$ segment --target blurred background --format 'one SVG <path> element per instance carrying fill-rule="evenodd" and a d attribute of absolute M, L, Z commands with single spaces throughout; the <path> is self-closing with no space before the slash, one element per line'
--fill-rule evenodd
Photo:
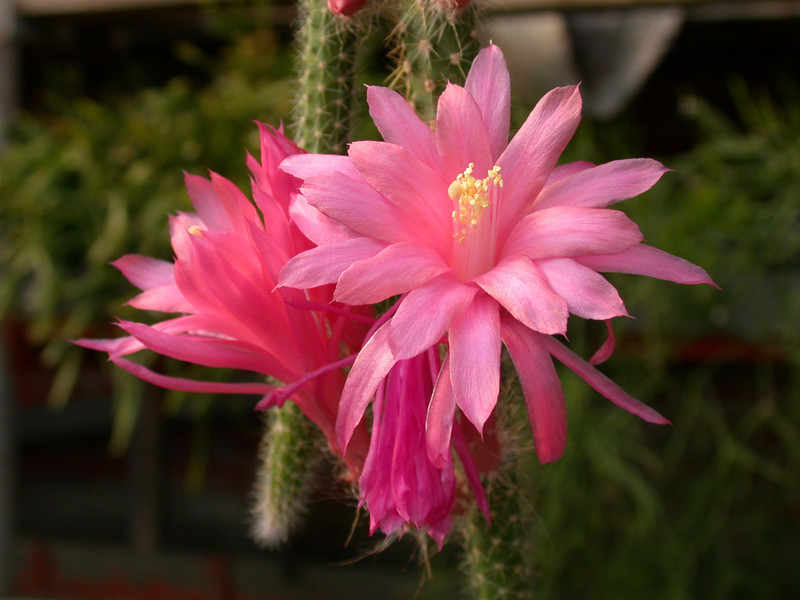
<path fill-rule="evenodd" d="M 130 251 L 169 259 L 166 214 L 189 208 L 181 172 L 217 171 L 246 188 L 245 151 L 258 152 L 254 119 L 276 124 L 291 110 L 292 2 L 156 0 L 0 0 L 0 529 L 0 596 L 75 599 L 371 599 L 460 597 L 457 544 L 431 559 L 434 579 L 426 579 L 412 539 L 376 553 L 380 540 L 367 537 L 363 515 L 353 528 L 353 504 L 325 475 L 306 524 L 282 551 L 262 551 L 248 538 L 249 502 L 262 423 L 247 400 L 165 393 L 106 366 L 104 357 L 70 346 L 67 338 L 114 336 L 114 317 L 135 317 L 124 303 L 135 291 L 108 262 Z M 570 425 L 568 451 L 559 463 L 538 468 L 532 501 L 539 516 L 538 584 L 544 599 L 785 599 L 800 592 L 800 37 L 800 1 L 487 0 L 483 37 L 501 44 L 511 65 L 517 125 L 550 87 L 582 81 L 587 116 L 563 160 L 604 160 L 652 156 L 674 169 L 649 193 L 621 205 L 640 225 L 649 243 L 702 265 L 722 288 L 690 287 L 629 276 L 613 277 L 635 319 L 617 320 L 618 350 L 602 371 L 673 421 L 672 427 L 651 426 L 612 406 L 565 370 L 563 374 Z M 363 65 L 365 80 L 381 84 L 389 70 L 382 38 L 388 24 L 375 20 Z M 592 354 L 605 329 L 601 323 L 570 323 L 570 341 L 584 357 Z M 187 368 L 164 362 L 158 368 L 185 374 Z M 376 136 L 365 122 L 362 136 Z"/>

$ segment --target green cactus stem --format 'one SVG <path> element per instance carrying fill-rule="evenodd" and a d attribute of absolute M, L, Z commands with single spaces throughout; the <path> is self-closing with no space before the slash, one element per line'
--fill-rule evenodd
<path fill-rule="evenodd" d="M 472 1 L 461 8 L 452 0 L 403 0 L 401 15 L 394 33 L 395 43 L 394 55 L 396 66 L 390 81 L 393 88 L 404 94 L 419 116 L 428 123 L 432 123 L 438 98 L 448 81 L 459 84 L 464 83 L 469 66 L 479 50 L 477 31 L 477 9 Z"/>

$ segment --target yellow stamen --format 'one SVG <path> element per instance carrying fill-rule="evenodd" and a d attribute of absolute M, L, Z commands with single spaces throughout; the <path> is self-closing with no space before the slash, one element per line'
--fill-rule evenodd
<path fill-rule="evenodd" d="M 190 226 L 187 230 L 189 234 L 198 236 L 202 236 L 202 231 L 201 227 L 197 225 Z"/>
<path fill-rule="evenodd" d="M 486 177 L 482 179 L 476 179 L 473 175 L 474 163 L 469 163 L 467 169 L 454 180 L 448 188 L 448 195 L 457 204 L 457 208 L 453 210 L 452 215 L 456 229 L 454 235 L 460 243 L 465 240 L 470 229 L 478 225 L 481 215 L 490 204 L 490 185 L 502 187 L 503 181 L 500 175 L 500 167 L 496 165 L 488 172 Z"/>

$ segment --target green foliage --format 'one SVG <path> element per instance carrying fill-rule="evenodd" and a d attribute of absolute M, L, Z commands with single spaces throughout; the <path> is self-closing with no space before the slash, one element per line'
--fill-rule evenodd
<path fill-rule="evenodd" d="M 241 38 L 230 47 L 208 85 L 198 90 L 183 78 L 176 78 L 160 89 L 149 89 L 107 104 L 86 98 L 64 99 L 53 114 L 43 117 L 25 116 L 12 134 L 12 139 L 0 159 L 0 316 L 12 313 L 25 319 L 31 343 L 42 346 L 45 364 L 59 368 L 50 401 L 59 404 L 67 400 L 81 365 L 80 351 L 66 340 L 84 336 L 107 337 L 118 333 L 105 325 L 121 314 L 120 305 L 136 292 L 125 279 L 107 263 L 129 252 L 170 259 L 167 214 L 190 208 L 183 184 L 182 170 L 202 174 L 208 167 L 246 185 L 245 149 L 257 150 L 258 138 L 253 119 L 275 122 L 288 111 L 287 65 L 280 61 L 275 40 L 267 30 Z M 197 57 L 199 53 L 184 45 L 180 52 Z M 121 393 L 121 397 L 133 397 L 137 394 Z"/>

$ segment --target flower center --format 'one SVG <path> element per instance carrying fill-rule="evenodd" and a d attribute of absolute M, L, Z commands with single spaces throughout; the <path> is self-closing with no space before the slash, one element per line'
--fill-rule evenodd
<path fill-rule="evenodd" d="M 473 174 L 474 168 L 474 163 L 469 163 L 467 169 L 459 175 L 450 185 L 448 189 L 448 195 L 455 204 L 452 216 L 454 223 L 454 237 L 460 242 L 465 242 L 474 228 L 476 228 L 484 211 L 491 205 L 490 198 L 493 187 L 501 188 L 503 184 L 499 166 L 494 166 L 483 179 L 476 179 Z"/>

